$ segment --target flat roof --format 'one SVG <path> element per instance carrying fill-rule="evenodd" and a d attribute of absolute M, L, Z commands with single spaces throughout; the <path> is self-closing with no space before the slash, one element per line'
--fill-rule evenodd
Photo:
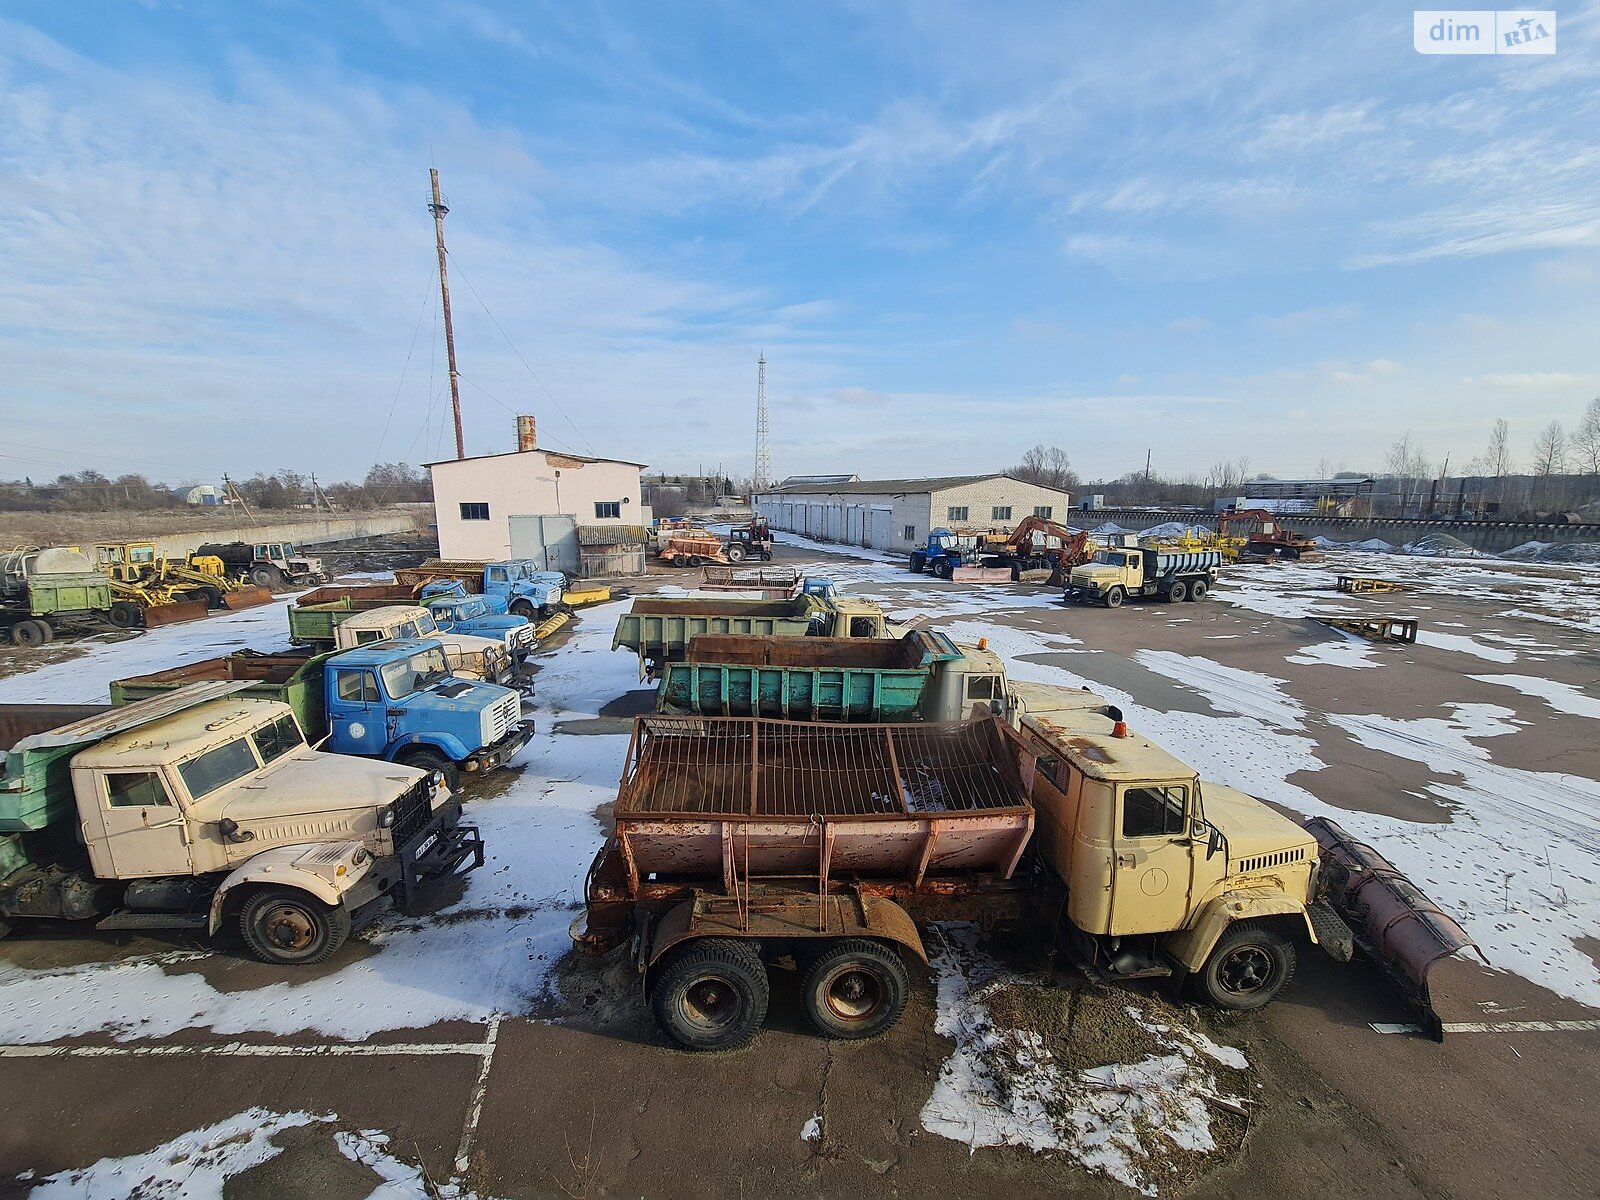
<path fill-rule="evenodd" d="M 955 487 L 1001 478 L 1064 495 L 1069 495 L 1065 490 L 1031 483 L 1005 471 L 973 475 L 884 480 L 861 480 L 831 483 L 811 482 L 787 484 L 759 490 L 760 495 L 791 494 L 926 494 Z"/>
<path fill-rule="evenodd" d="M 637 467 L 642 470 L 648 465 L 628 460 L 622 460 L 583 455 L 544 447 L 537 447 L 531 450 L 520 450 L 493 454 L 470 456 L 460 459 L 446 459 L 422 464 L 430 469 L 439 466 L 448 466 L 488 459 L 526 454 L 549 454 L 579 462 L 592 463 L 610 463 Z"/>

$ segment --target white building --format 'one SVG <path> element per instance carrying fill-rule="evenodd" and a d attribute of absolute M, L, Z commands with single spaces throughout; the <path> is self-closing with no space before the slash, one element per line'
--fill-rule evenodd
<path fill-rule="evenodd" d="M 774 530 L 793 532 L 815 540 L 848 543 L 903 553 L 925 544 L 930 529 L 959 526 L 1008 530 L 1030 514 L 1065 522 L 1071 500 L 1067 492 L 1025 482 L 1003 473 L 985 475 L 897 480 L 834 482 L 792 482 L 762 490 L 751 498 L 756 511 L 767 517 Z"/>
<path fill-rule="evenodd" d="M 649 524 L 649 510 L 641 502 L 640 476 L 645 464 L 564 453 L 537 448 L 532 417 L 518 417 L 519 451 L 430 463 L 441 558 L 487 560 L 528 557 L 575 575 L 580 574 L 577 526 L 643 526 Z"/>

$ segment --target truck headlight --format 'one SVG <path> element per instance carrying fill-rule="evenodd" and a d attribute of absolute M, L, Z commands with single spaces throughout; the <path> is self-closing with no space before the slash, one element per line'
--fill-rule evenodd
<path fill-rule="evenodd" d="M 379 815 L 377 821 L 378 828 L 389 829 L 393 827 L 396 817 L 396 813 L 392 805 L 383 810 Z"/>
<path fill-rule="evenodd" d="M 430 792 L 429 793 L 431 800 L 446 785 L 446 777 L 442 771 L 435 770 L 429 777 Z"/>

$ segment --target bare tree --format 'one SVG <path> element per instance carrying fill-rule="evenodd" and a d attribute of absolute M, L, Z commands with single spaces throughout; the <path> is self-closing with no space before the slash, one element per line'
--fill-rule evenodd
<path fill-rule="evenodd" d="M 1333 469 L 1331 461 L 1327 457 L 1319 458 L 1316 468 L 1317 478 L 1324 480 L 1330 478 Z"/>
<path fill-rule="evenodd" d="M 1535 440 L 1532 451 L 1532 472 L 1535 478 L 1534 492 L 1537 504 L 1559 505 L 1563 491 L 1555 481 L 1555 477 L 1563 475 L 1566 471 L 1567 439 L 1559 421 L 1552 421 L 1540 433 Z"/>
<path fill-rule="evenodd" d="M 1589 403 L 1576 429 L 1570 438 L 1571 466 L 1574 471 L 1593 476 L 1600 476 L 1600 397 L 1594 397 Z"/>
<path fill-rule="evenodd" d="M 1057 447 L 1046 447 L 1041 444 L 1033 447 L 1024 454 L 1020 463 L 1010 469 L 1008 473 L 1026 482 L 1063 491 L 1069 491 L 1077 488 L 1081 481 L 1078 475 L 1072 468 L 1066 453 Z"/>
<path fill-rule="evenodd" d="M 1413 441 L 1412 434 L 1408 429 L 1391 447 L 1385 460 L 1385 475 L 1396 483 L 1399 496 L 1399 513 L 1404 516 L 1411 496 L 1415 493 L 1420 497 L 1421 483 L 1430 476 L 1431 470 L 1426 456 L 1419 445 Z"/>

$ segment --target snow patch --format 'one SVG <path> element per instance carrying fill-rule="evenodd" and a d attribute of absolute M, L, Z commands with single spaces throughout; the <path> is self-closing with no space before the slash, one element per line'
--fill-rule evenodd
<path fill-rule="evenodd" d="M 1378 667 L 1379 663 L 1370 660 L 1375 648 L 1371 644 L 1351 638 L 1311 645 L 1303 648 L 1295 654 L 1287 657 L 1287 661 L 1302 664 L 1317 664 L 1359 669 Z"/>
<path fill-rule="evenodd" d="M 1512 663 L 1519 657 L 1515 651 L 1501 647 L 1487 646 L 1467 635 L 1441 633 L 1430 630 L 1420 630 L 1417 639 L 1419 643 L 1439 648 L 1470 654 L 1491 662 Z"/>
<path fill-rule="evenodd" d="M 1468 677 L 1476 681 L 1509 687 L 1523 694 L 1544 700 L 1557 713 L 1600 719 L 1600 699 L 1575 686 L 1539 677 L 1520 675 L 1475 675 Z"/>
<path fill-rule="evenodd" d="M 822 1114 L 814 1113 L 804 1124 L 800 1134 L 802 1141 L 815 1144 L 820 1144 L 822 1137 Z"/>

